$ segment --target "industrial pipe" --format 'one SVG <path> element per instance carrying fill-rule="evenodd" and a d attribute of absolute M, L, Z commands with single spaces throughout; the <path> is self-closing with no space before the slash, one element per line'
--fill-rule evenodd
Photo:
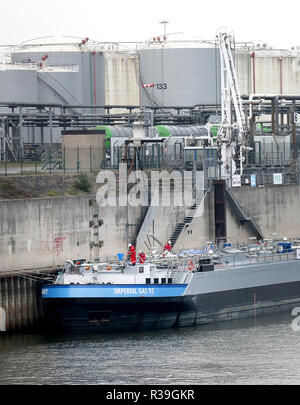
<path fill-rule="evenodd" d="M 290 94 L 286 95 L 282 94 L 258 94 L 252 93 L 254 94 L 250 94 L 249 99 L 249 103 L 250 107 L 249 112 L 249 117 L 252 118 L 253 114 L 253 103 L 254 99 L 258 99 L 273 100 L 277 98 L 277 100 L 283 100 L 281 99 L 288 100 L 300 100 L 300 95 L 298 94 Z"/>
<path fill-rule="evenodd" d="M 283 86 L 282 79 L 283 81 L 282 76 L 282 57 L 279 57 L 280 71 L 280 94 L 282 94 L 283 90 Z"/>
<path fill-rule="evenodd" d="M 255 92 L 255 87 L 256 89 L 255 84 L 255 52 L 252 52 L 251 56 L 252 60 L 252 75 L 253 89 L 254 94 Z"/>

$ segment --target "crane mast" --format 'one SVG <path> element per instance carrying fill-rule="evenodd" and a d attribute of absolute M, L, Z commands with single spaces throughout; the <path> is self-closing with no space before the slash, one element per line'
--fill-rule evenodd
<path fill-rule="evenodd" d="M 232 34 L 220 30 L 217 35 L 220 55 L 221 79 L 221 123 L 219 127 L 218 134 L 219 157 L 221 162 L 221 177 L 227 179 L 237 172 L 237 168 L 235 158 L 237 151 L 240 156 L 236 159 L 239 160 L 239 174 L 243 175 L 243 152 L 246 148 L 246 144 L 245 129 L 244 125 L 245 121 L 245 116 L 242 105 L 242 101 L 238 84 L 232 53 L 233 42 L 234 40 Z M 232 106 L 233 104 L 235 115 L 235 120 L 233 120 L 232 113 Z"/>

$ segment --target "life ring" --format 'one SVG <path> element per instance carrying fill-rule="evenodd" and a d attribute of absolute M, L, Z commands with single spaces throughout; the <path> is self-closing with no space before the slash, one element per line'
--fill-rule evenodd
<path fill-rule="evenodd" d="M 191 271 L 192 271 L 193 267 L 193 261 L 189 261 L 188 266 L 188 270 Z"/>

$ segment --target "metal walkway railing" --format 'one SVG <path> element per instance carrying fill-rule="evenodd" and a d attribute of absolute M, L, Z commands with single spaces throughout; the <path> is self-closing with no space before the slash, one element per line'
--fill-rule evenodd
<path fill-rule="evenodd" d="M 230 205 L 237 217 L 241 224 L 246 223 L 251 231 L 258 239 L 259 240 L 264 239 L 264 237 L 261 231 L 257 225 L 254 221 L 252 217 L 245 212 L 245 209 L 242 208 L 235 198 L 231 192 L 227 189 L 226 192 L 227 201 L 228 201 Z"/>

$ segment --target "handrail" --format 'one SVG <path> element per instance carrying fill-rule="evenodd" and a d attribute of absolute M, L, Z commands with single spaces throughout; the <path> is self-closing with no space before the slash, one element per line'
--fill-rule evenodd
<path fill-rule="evenodd" d="M 224 264 L 228 267 L 239 267 L 243 266 L 259 264 L 274 263 L 279 263 L 283 261 L 291 261 L 296 259 L 296 252 L 280 253 L 275 253 L 267 254 L 267 251 L 260 253 L 250 254 L 246 254 L 240 258 L 237 260 L 238 253 L 234 254 L 235 253 L 228 253 L 228 256 L 224 256 L 225 262 L 219 264 Z M 226 262 L 226 258 L 232 260 Z"/>
<path fill-rule="evenodd" d="M 196 192 L 198 189 L 199 184 L 197 183 L 196 183 L 192 191 L 191 195 L 196 195 L 196 196 L 191 204 L 186 210 L 192 210 L 193 205 L 196 204 L 197 197 L 197 193 Z M 173 225 L 177 217 L 177 213 L 176 210 L 172 217 L 170 222 L 169 223 L 168 229 L 172 228 L 171 227 L 171 225 L 174 232 L 174 228 L 175 229 Z M 202 196 L 201 202 L 205 196 L 207 192 Z M 198 191 L 205 192 L 204 188 Z M 185 216 L 186 218 L 186 215 Z"/>

